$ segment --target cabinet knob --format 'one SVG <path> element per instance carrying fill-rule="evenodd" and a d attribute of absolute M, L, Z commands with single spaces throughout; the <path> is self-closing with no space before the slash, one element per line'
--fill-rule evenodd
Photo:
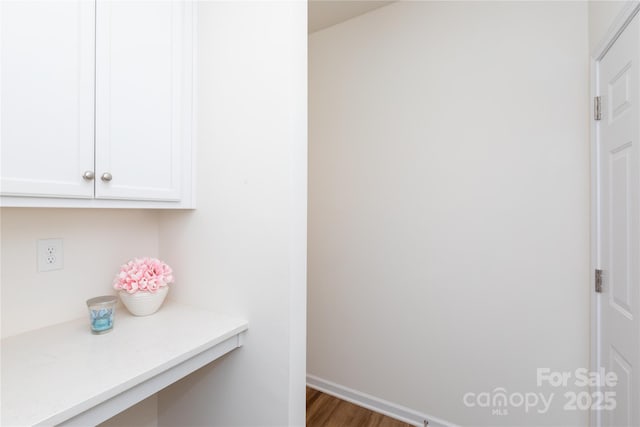
<path fill-rule="evenodd" d="M 94 179 L 94 172 L 89 170 L 88 170 L 84 172 L 82 176 L 84 180 L 90 181 Z"/>
<path fill-rule="evenodd" d="M 110 182 L 112 179 L 112 175 L 108 172 L 102 173 L 101 180 L 105 182 Z"/>

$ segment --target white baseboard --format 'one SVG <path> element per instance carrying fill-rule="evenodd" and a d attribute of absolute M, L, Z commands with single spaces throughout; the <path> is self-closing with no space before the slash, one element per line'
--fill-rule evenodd
<path fill-rule="evenodd" d="M 430 427 L 458 427 L 454 424 L 443 420 L 384 400 L 340 385 L 308 374 L 307 377 L 307 386 L 314 389 L 376 412 L 386 415 L 390 417 L 418 427 L 423 427 L 425 419 Z"/>

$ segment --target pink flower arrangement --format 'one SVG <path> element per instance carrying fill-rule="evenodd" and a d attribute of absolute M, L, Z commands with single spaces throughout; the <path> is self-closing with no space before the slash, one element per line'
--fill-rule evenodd
<path fill-rule="evenodd" d="M 145 258 L 136 258 L 123 265 L 114 280 L 113 285 L 116 290 L 123 290 L 131 294 L 141 291 L 151 292 L 155 292 L 162 287 L 174 282 L 172 269 L 165 263 L 155 258 L 143 257 Z"/>

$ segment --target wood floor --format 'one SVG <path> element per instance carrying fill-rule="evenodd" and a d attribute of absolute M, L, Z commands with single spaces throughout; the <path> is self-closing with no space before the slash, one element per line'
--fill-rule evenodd
<path fill-rule="evenodd" d="M 411 425 L 377 413 L 307 387 L 306 392 L 306 427 L 412 427 Z"/>

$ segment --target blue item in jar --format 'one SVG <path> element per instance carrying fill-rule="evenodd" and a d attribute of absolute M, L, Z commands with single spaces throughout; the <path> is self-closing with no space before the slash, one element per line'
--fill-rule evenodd
<path fill-rule="evenodd" d="M 100 332 L 105 331 L 113 327 L 113 308 L 108 309 L 104 308 L 102 309 L 94 310 L 90 310 L 91 320 L 91 328 L 93 331 Z"/>
<path fill-rule="evenodd" d="M 92 333 L 97 334 L 107 333 L 113 329 L 114 321 L 116 298 L 115 296 L 100 296 L 87 300 L 87 304 L 90 316 L 90 328 Z"/>

